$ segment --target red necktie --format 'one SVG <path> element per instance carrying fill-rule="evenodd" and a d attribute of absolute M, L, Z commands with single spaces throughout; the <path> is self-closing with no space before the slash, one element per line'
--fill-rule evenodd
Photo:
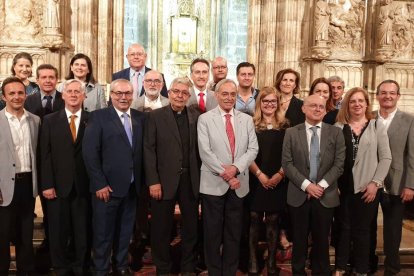
<path fill-rule="evenodd" d="M 231 151 L 232 155 L 232 162 L 234 161 L 235 143 L 235 137 L 233 127 L 231 121 L 231 114 L 225 114 L 226 120 L 226 131 L 229 141 Z"/>
<path fill-rule="evenodd" d="M 204 97 L 203 99 L 204 94 L 205 93 L 201 92 L 199 94 L 200 99 L 199 100 L 199 108 L 202 114 L 203 113 L 206 111 L 205 108 L 205 104 Z"/>

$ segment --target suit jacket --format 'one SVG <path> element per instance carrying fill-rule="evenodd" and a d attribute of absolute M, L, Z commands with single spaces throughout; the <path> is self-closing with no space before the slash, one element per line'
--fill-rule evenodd
<path fill-rule="evenodd" d="M 24 107 L 25 107 L 25 109 L 43 119 L 44 115 L 45 115 L 43 105 L 42 107 L 41 93 L 38 91 L 34 93 L 27 96 Z M 56 90 L 55 98 L 52 107 L 53 107 L 52 111 L 55 112 L 64 109 L 65 104 L 62 98 L 62 94 L 57 91 Z"/>
<path fill-rule="evenodd" d="M 393 195 L 400 195 L 404 187 L 414 189 L 414 116 L 408 113 L 397 110 L 397 111 L 388 129 L 389 144 L 392 156 L 392 160 L 388 174 L 385 179 L 384 184 L 386 191 Z"/>
<path fill-rule="evenodd" d="M 289 181 L 287 199 L 287 203 L 294 207 L 298 207 L 302 205 L 307 198 L 307 193 L 300 188 L 305 179 L 308 179 L 310 171 L 309 149 L 306 132 L 306 125 L 303 123 L 286 130 L 283 146 L 282 157 L 282 166 Z M 317 183 L 323 179 L 328 183 L 329 187 L 325 189 L 324 195 L 320 199 L 321 204 L 328 208 L 339 206 L 339 199 L 337 179 L 342 175 L 345 157 L 345 143 L 342 131 L 334 126 L 322 122 L 320 142 L 320 161 L 317 176 Z"/>
<path fill-rule="evenodd" d="M 181 139 L 178 127 L 171 106 L 169 105 L 162 108 L 149 112 L 146 124 L 144 140 L 144 155 L 145 179 L 148 186 L 160 183 L 162 187 L 163 199 L 168 200 L 175 198 L 180 178 L 180 170 L 182 167 L 182 159 L 183 161 Z M 191 184 L 193 193 L 196 198 L 198 197 L 200 181 L 200 164 L 198 155 L 197 134 L 197 120 L 200 113 L 197 108 L 187 108 L 187 115 L 188 117 L 190 142 L 189 149 L 189 156 Z"/>
<path fill-rule="evenodd" d="M 77 196 L 89 197 L 89 179 L 84 162 L 82 154 L 82 141 L 88 118 L 88 112 L 82 110 L 76 141 L 72 142 L 72 136 L 66 112 L 65 109 L 45 116 L 42 125 L 40 138 L 41 172 L 41 182 L 40 184 L 42 191 L 47 189 L 54 188 L 58 197 L 63 198 L 67 197 L 74 188 Z"/>
<path fill-rule="evenodd" d="M 249 166 L 255 159 L 258 152 L 258 144 L 252 117 L 236 110 L 234 112 L 235 153 L 234 160 L 232 163 L 232 156 L 229 142 L 224 123 L 218 107 L 205 113 L 200 116 L 198 122 L 198 142 L 201 161 L 202 161 L 200 181 L 200 192 L 205 194 L 219 196 L 224 195 L 229 188 L 229 184 L 219 175 L 224 171 L 222 164 L 228 165 L 232 164 L 237 167 L 240 173 L 237 177 L 242 186 L 234 191 L 240 198 L 245 196 L 249 191 Z"/>
<path fill-rule="evenodd" d="M 293 96 L 290 103 L 288 108 L 286 111 L 285 116 L 289 121 L 291 127 L 292 127 L 305 122 L 305 116 L 302 110 L 303 101 L 294 96 Z"/>
<path fill-rule="evenodd" d="M 218 104 L 213 91 L 211 91 L 207 90 L 206 97 L 207 100 L 206 105 L 206 111 L 209 111 L 215 108 Z M 190 95 L 191 95 L 187 103 L 187 106 L 196 106 L 198 109 L 199 105 L 197 99 L 197 97 L 195 93 L 194 88 L 190 88 Z"/>
<path fill-rule="evenodd" d="M 121 119 L 116 112 L 114 106 L 95 111 L 90 114 L 87 127 L 86 127 L 82 145 L 84 161 L 90 178 L 90 192 L 93 193 L 109 185 L 113 191 L 111 195 L 115 197 L 125 197 L 128 193 L 131 187 L 131 176 L 134 175 L 135 188 L 138 193 L 142 180 L 142 161 L 143 131 L 145 115 L 137 110 L 131 109 L 131 115 L 133 138 L 133 145 L 130 144 Z"/>
<path fill-rule="evenodd" d="M 130 67 L 125 69 L 124 69 L 115 73 L 113 73 L 112 78 L 113 81 L 117 79 L 125 79 L 130 81 Z M 165 79 L 163 74 L 161 74 L 163 79 L 164 85 L 162 89 L 160 94 L 165 97 L 168 98 L 168 92 Z M 143 85 L 140 94 L 141 97 L 145 92 L 144 86 Z M 150 68 L 145 66 L 145 73 L 153 69 Z"/>
<path fill-rule="evenodd" d="M 13 198 L 15 181 L 16 167 L 15 168 L 16 160 L 15 148 L 14 146 L 10 126 L 8 120 L 5 114 L 5 109 L 0 111 L 0 163 L 1 163 L 0 170 L 0 189 L 3 198 L 3 202 L 0 206 L 8 206 L 11 202 Z M 39 117 L 27 111 L 27 120 L 29 127 L 31 140 L 30 147 L 30 152 L 32 168 L 33 197 L 37 196 L 37 166 L 36 160 L 38 137 L 39 133 L 40 119 Z"/>
<path fill-rule="evenodd" d="M 359 142 L 357 155 L 352 169 L 354 184 L 354 192 L 356 193 L 360 192 L 373 180 L 383 182 L 388 173 L 391 162 L 391 154 L 388 137 L 384 127 L 380 127 L 376 126 L 376 120 L 372 119 L 363 133 Z M 338 123 L 336 125 L 342 128 L 344 126 Z"/>
<path fill-rule="evenodd" d="M 131 108 L 135 109 L 142 112 L 144 111 L 145 99 L 145 95 L 143 95 L 134 100 L 133 101 L 131 105 Z M 160 94 L 160 98 L 161 104 L 163 107 L 167 105 L 169 105 L 169 99 L 161 95 Z"/>

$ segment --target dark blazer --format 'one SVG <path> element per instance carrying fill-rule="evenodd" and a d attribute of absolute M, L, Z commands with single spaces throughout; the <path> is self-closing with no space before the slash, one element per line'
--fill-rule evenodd
<path fill-rule="evenodd" d="M 77 196 L 89 197 L 89 179 L 84 162 L 82 154 L 82 141 L 89 114 L 85 111 L 82 111 L 76 140 L 73 144 L 70 128 L 65 110 L 60 111 L 45 116 L 42 125 L 40 138 L 41 160 L 41 177 L 42 175 L 41 187 L 42 191 L 47 189 L 54 188 L 58 197 L 63 198 L 69 196 L 70 192 L 75 189 Z"/>
<path fill-rule="evenodd" d="M 146 124 L 144 139 L 145 176 L 146 184 L 149 186 L 160 183 L 162 187 L 163 197 L 164 200 L 169 200 L 174 198 L 179 184 L 180 176 L 180 169 L 182 166 L 182 160 L 181 139 L 177 124 L 170 104 L 164 107 L 148 113 L 148 118 Z M 189 149 L 190 159 L 189 158 L 191 182 L 193 193 L 196 198 L 198 197 L 200 181 L 200 161 L 198 156 L 197 133 L 197 122 L 200 112 L 197 107 L 187 107 L 187 114 L 189 122 L 190 145 Z"/>
<path fill-rule="evenodd" d="M 117 79 L 125 79 L 130 81 L 130 67 L 125 69 L 124 69 L 115 73 L 113 73 L 112 78 L 113 81 Z M 161 74 L 163 79 L 164 85 L 162 89 L 160 94 L 165 97 L 168 98 L 168 92 L 165 79 L 163 74 Z M 140 94 L 141 97 L 145 92 L 144 86 L 143 85 Z M 153 69 L 150 68 L 145 66 L 145 73 Z"/>
<path fill-rule="evenodd" d="M 305 123 L 289 128 L 286 131 L 283 145 L 282 162 L 282 166 L 289 180 L 287 200 L 288 204 L 294 207 L 300 207 L 307 198 L 307 194 L 301 188 L 303 181 L 308 178 L 310 172 L 309 155 L 309 148 L 307 140 Z M 317 177 L 317 182 L 325 179 L 329 186 L 325 190 L 324 194 L 320 199 L 321 204 L 328 208 L 339 206 L 339 199 L 337 179 L 342 175 L 345 157 L 345 141 L 341 130 L 334 126 L 322 122 L 320 142 L 320 162 Z"/>
<path fill-rule="evenodd" d="M 290 103 L 288 109 L 286 110 L 285 117 L 289 120 L 289 124 L 291 128 L 292 127 L 305 122 L 305 116 L 302 110 L 303 101 L 294 96 L 293 96 Z"/>
<path fill-rule="evenodd" d="M 85 163 L 90 179 L 90 192 L 93 193 L 109 185 L 113 191 L 111 195 L 115 197 L 125 197 L 128 193 L 131 185 L 131 175 L 134 174 L 135 186 L 137 193 L 140 188 L 142 176 L 142 162 L 143 130 L 145 118 L 145 114 L 131 108 L 131 115 L 133 138 L 133 145 L 131 147 L 121 119 L 118 115 L 113 106 L 95 111 L 90 114 L 83 140 L 83 155 Z"/>
<path fill-rule="evenodd" d="M 44 115 L 44 109 L 42 105 L 41 94 L 39 91 L 36 92 L 27 96 L 24 106 L 25 109 L 43 119 Z M 55 98 L 53 102 L 53 112 L 58 111 L 62 109 L 64 109 L 65 104 L 62 98 L 62 94 L 57 91 L 56 90 Z"/>

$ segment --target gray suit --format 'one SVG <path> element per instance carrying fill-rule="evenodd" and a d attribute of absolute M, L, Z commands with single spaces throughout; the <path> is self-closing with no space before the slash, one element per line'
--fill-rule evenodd
<path fill-rule="evenodd" d="M 206 111 L 209 111 L 215 108 L 218 104 L 213 91 L 211 91 L 207 90 L 206 95 L 204 95 L 206 102 Z M 195 93 L 194 88 L 191 88 L 190 91 L 190 95 L 191 95 L 187 103 L 187 106 L 191 106 L 194 105 L 199 106 L 197 99 L 197 97 Z"/>
<path fill-rule="evenodd" d="M 243 203 L 243 197 L 249 192 L 249 174 L 248 167 L 254 161 L 258 151 L 258 145 L 252 118 L 234 109 L 234 121 L 233 125 L 235 140 L 234 161 L 233 161 L 229 142 L 226 132 L 224 120 L 220 112 L 220 106 L 201 115 L 198 122 L 198 141 L 200 156 L 202 161 L 200 185 L 200 191 L 202 202 L 205 259 L 209 275 L 236 275 L 239 257 L 239 249 L 242 225 Z M 230 189 L 229 185 L 220 175 L 224 170 L 222 164 L 236 166 L 240 173 L 236 176 L 241 186 L 235 190 Z"/>
<path fill-rule="evenodd" d="M 312 273 L 316 275 L 330 275 L 329 250 L 329 244 L 328 240 L 334 209 L 339 203 L 339 195 L 338 191 L 337 180 L 342 175 L 345 156 L 345 143 L 343 135 L 340 129 L 328 124 L 322 123 L 320 133 L 320 148 L 319 165 L 317 175 L 316 184 L 325 179 L 328 185 L 324 190 L 323 195 L 318 199 L 311 197 L 309 198 L 307 193 L 301 189 L 302 183 L 309 178 L 310 170 L 309 146 L 308 143 L 305 123 L 302 123 L 286 130 L 283 146 L 282 159 L 282 166 L 289 180 L 287 200 L 291 217 L 293 232 L 293 242 L 292 271 L 293 275 L 306 275 L 305 270 L 308 248 L 308 235 L 310 229 L 313 240 L 313 244 L 311 257 L 312 269 Z"/>
<path fill-rule="evenodd" d="M 12 137 L 9 123 L 5 113 L 5 109 L 0 111 L 0 133 L 0 162 L 3 166 L 0 166 L 0 188 L 3 198 L 3 202 L 0 206 L 7 206 L 12 202 L 15 183 L 15 165 L 16 161 L 15 156 L 15 152 Z M 31 142 L 31 153 L 30 151 L 31 158 L 32 170 L 33 192 L 33 197 L 36 197 L 38 193 L 37 186 L 37 179 L 36 156 L 37 145 L 40 121 L 39 117 L 27 111 L 28 117 L 28 121 L 30 130 Z"/>
<path fill-rule="evenodd" d="M 202 161 L 200 185 L 200 192 L 206 194 L 218 196 L 224 195 L 229 188 L 229 184 L 219 175 L 224 171 L 221 164 L 232 164 L 236 166 L 240 172 L 237 177 L 241 183 L 241 187 L 235 191 L 240 198 L 245 196 L 249 191 L 249 173 L 248 169 L 258 152 L 258 145 L 252 118 L 244 113 L 234 110 L 235 150 L 234 162 L 232 162 L 230 147 L 223 120 L 220 114 L 219 107 L 216 108 L 200 116 L 198 124 L 198 140 L 200 155 Z"/>
<path fill-rule="evenodd" d="M 143 95 L 134 100 L 133 101 L 131 105 L 131 108 L 135 109 L 142 112 L 144 111 L 145 101 L 145 95 Z M 163 107 L 169 104 L 169 102 L 168 98 L 164 97 L 165 96 L 160 95 L 160 99 L 162 107 Z"/>

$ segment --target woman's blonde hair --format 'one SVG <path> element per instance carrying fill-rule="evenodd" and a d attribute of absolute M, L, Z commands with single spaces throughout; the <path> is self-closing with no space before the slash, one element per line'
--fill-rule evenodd
<path fill-rule="evenodd" d="M 338 113 L 337 118 L 337 122 L 339 122 L 343 124 L 347 124 L 350 120 L 349 105 L 350 98 L 355 94 L 359 92 L 362 93 L 365 99 L 367 106 L 365 113 L 365 117 L 369 120 L 373 118 L 370 103 L 368 94 L 366 90 L 360 87 L 356 87 L 351 89 L 346 93 L 346 94 L 341 104 L 341 107 Z"/>
<path fill-rule="evenodd" d="M 267 124 L 263 116 L 261 108 L 261 103 L 263 99 L 269 95 L 275 95 L 277 100 L 277 108 L 274 114 L 272 121 L 273 129 L 283 129 L 288 128 L 289 124 L 282 111 L 280 107 L 280 103 L 281 97 L 277 90 L 273 87 L 266 86 L 261 89 L 256 99 L 255 110 L 253 117 L 254 124 L 257 132 L 259 132 L 267 129 Z"/>

